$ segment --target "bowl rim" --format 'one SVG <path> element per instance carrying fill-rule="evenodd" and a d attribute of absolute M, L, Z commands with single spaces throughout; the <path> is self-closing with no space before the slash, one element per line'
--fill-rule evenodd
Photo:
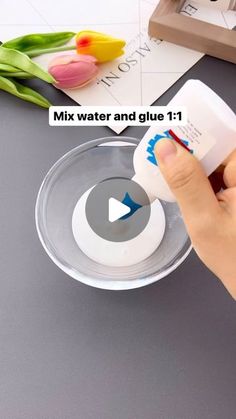
<path fill-rule="evenodd" d="M 108 136 L 86 141 L 86 142 L 73 148 L 60 157 L 51 167 L 46 174 L 42 182 L 37 195 L 35 207 L 35 220 L 36 230 L 40 241 L 45 251 L 51 260 L 64 272 L 72 278 L 82 283 L 99 289 L 110 290 L 128 290 L 140 288 L 151 284 L 167 276 L 182 264 L 192 250 L 192 245 L 191 242 L 184 254 L 172 265 L 159 274 L 155 274 L 149 277 L 133 279 L 124 281 L 112 279 L 102 279 L 94 277 L 90 277 L 72 268 L 68 265 L 61 262 L 50 250 L 47 245 L 40 227 L 39 216 L 40 212 L 39 209 L 41 201 L 41 196 L 44 188 L 47 182 L 60 164 L 74 153 L 79 150 L 82 152 L 87 150 L 96 146 L 110 146 L 117 145 L 114 143 L 119 143 L 120 146 L 125 146 L 138 144 L 140 140 L 134 137 L 124 136 Z"/>

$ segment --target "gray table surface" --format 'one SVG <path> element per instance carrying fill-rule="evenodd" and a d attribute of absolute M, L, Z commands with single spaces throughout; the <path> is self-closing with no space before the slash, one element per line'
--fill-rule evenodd
<path fill-rule="evenodd" d="M 111 129 L 104 127 L 49 127 L 47 112 L 1 92 L 0 97 L 1 144 L 0 161 L 0 328 L 0 419 L 234 419 L 236 415 L 236 305 L 218 280 L 209 272 L 192 252 L 184 264 L 168 277 L 151 286 L 133 291 L 119 292 L 104 291 L 88 287 L 68 277 L 54 265 L 45 253 L 37 237 L 34 220 L 34 208 L 37 191 L 44 176 L 52 164 L 67 151 L 90 139 L 111 135 Z M 205 56 L 156 103 L 165 104 L 188 78 L 199 78 L 213 88 L 236 110 L 236 66 Z M 71 100 L 52 88 L 47 94 L 55 104 L 74 104 Z M 141 138 L 147 128 L 132 127 L 127 129 L 124 134 Z M 36 83 L 44 91 L 47 86 Z"/>

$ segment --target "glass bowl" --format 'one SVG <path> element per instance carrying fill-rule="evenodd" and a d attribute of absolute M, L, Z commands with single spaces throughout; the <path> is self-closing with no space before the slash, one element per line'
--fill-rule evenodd
<path fill-rule="evenodd" d="M 185 260 L 191 249 L 191 243 L 187 233 L 177 204 L 161 201 L 166 216 L 166 227 L 164 236 L 160 245 L 152 255 L 138 264 L 127 267 L 108 267 L 95 262 L 86 256 L 77 245 L 72 232 L 72 215 L 77 202 L 84 192 L 99 182 L 112 177 L 132 178 L 134 174 L 133 163 L 133 154 L 139 140 L 128 137 L 108 137 L 90 141 L 71 150 L 56 162 L 47 174 L 40 188 L 37 199 L 35 213 L 37 230 L 41 243 L 49 256 L 57 266 L 74 279 L 91 286 L 104 289 L 117 290 L 138 288 L 152 283 L 166 276 L 173 271 Z"/>

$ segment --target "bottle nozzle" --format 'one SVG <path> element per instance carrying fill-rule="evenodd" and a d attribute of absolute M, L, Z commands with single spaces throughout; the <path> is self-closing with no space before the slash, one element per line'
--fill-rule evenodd
<path fill-rule="evenodd" d="M 149 199 L 150 203 L 151 203 L 158 198 L 154 196 L 150 191 L 148 187 L 142 179 L 136 174 L 135 174 L 132 179 L 132 181 L 136 182 L 137 183 L 143 188 L 147 195 Z"/>

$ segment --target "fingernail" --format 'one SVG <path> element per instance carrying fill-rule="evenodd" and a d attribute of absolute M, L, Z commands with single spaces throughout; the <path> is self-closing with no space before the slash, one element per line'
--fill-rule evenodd
<path fill-rule="evenodd" d="M 166 165 L 171 163 L 175 157 L 177 153 L 177 149 L 174 141 L 170 140 L 159 140 L 155 148 L 155 152 L 157 157 L 157 160 Z"/>

